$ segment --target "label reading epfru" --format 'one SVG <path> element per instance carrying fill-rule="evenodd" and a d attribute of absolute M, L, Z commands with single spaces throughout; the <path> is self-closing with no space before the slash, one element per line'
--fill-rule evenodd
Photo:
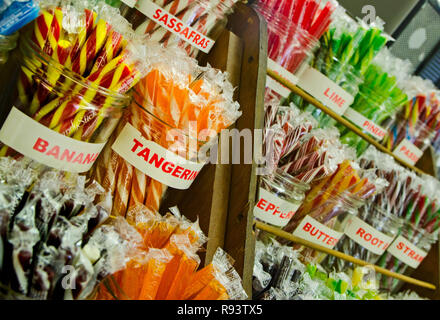
<path fill-rule="evenodd" d="M 8 116 L 0 131 L 0 141 L 24 155 L 36 161 L 53 168 L 66 171 L 78 173 L 87 172 L 92 166 L 98 157 L 105 144 L 105 143 L 96 144 L 79 141 L 56 132 L 48 128 L 29 117 L 18 109 L 13 107 Z"/>
<path fill-rule="evenodd" d="M 126 161 L 145 174 L 158 181 L 170 187 L 177 189 L 184 190 L 189 188 L 203 167 L 204 163 L 197 163 L 186 159 L 169 151 L 161 146 L 152 141 L 145 139 L 140 132 L 131 125 L 128 122 L 112 146 L 112 149 L 122 157 Z"/>
<path fill-rule="evenodd" d="M 364 116 L 352 108 L 348 107 L 343 116 L 347 118 L 347 119 L 354 123 L 355 125 L 364 130 L 369 134 L 374 137 L 378 140 L 381 141 L 385 136 L 387 132 L 387 131 Z"/>
<path fill-rule="evenodd" d="M 280 227 L 286 226 L 289 221 L 293 216 L 299 208 L 300 204 L 294 204 L 290 202 L 284 200 L 262 188 L 259 188 L 259 199 L 254 209 L 254 216 L 259 219 L 273 225 Z"/>
<path fill-rule="evenodd" d="M 155 22 L 169 31 L 196 48 L 208 54 L 215 42 L 215 41 L 198 31 L 187 25 L 181 20 L 156 4 L 148 0 L 141 0 L 136 2 L 135 7 L 137 9 L 153 21 Z"/>
<path fill-rule="evenodd" d="M 292 85 L 296 85 L 298 83 L 299 79 L 293 74 L 270 58 L 268 58 L 267 65 L 267 69 L 272 71 L 275 73 L 284 80 Z"/>
<path fill-rule="evenodd" d="M 398 236 L 388 249 L 388 252 L 401 261 L 412 268 L 416 269 L 428 254 L 425 251 L 412 244 L 412 243 L 402 236 Z"/>
<path fill-rule="evenodd" d="M 290 90 L 279 83 L 275 80 L 273 79 L 269 76 L 267 76 L 266 82 L 266 86 L 274 91 L 284 98 L 289 96 L 290 92 Z"/>
<path fill-rule="evenodd" d="M 333 230 L 322 224 L 309 216 L 305 216 L 305 217 L 300 224 L 293 233 L 294 236 L 330 249 L 333 249 L 341 237 L 342 237 L 343 233 Z"/>
<path fill-rule="evenodd" d="M 323 104 L 339 115 L 343 115 L 349 106 L 353 103 L 354 99 L 350 94 L 316 69 L 309 67 L 302 74 L 297 85 L 313 96 Z"/>
<path fill-rule="evenodd" d="M 377 255 L 383 254 L 392 242 L 393 238 L 388 236 L 381 232 L 377 230 L 368 224 L 357 217 L 349 217 L 346 225 L 344 231 L 345 234 L 354 241 L 373 253 Z"/>

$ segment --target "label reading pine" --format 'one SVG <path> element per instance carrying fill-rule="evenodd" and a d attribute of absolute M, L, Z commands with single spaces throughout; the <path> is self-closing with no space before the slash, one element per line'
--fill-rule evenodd
<path fill-rule="evenodd" d="M 364 130 L 374 137 L 380 141 L 385 137 L 386 133 L 387 133 L 385 129 L 384 129 L 353 109 L 354 108 L 347 108 L 346 112 L 344 114 L 345 117 L 352 122 L 357 126 L 362 129 Z"/>
<path fill-rule="evenodd" d="M 280 227 L 286 226 L 289 221 L 293 216 L 299 207 L 299 205 L 288 202 L 284 200 L 262 188 L 259 188 L 259 200 L 254 208 L 254 216 L 259 219 L 273 225 Z"/>
<path fill-rule="evenodd" d="M 345 234 L 354 241 L 371 252 L 377 255 L 383 254 L 392 242 L 393 238 L 388 236 L 377 230 L 368 224 L 357 217 L 349 217 L 344 231 Z"/>
<path fill-rule="evenodd" d="M 412 143 L 406 139 L 404 139 L 398 146 L 394 151 L 393 154 L 411 165 L 415 165 L 420 158 L 422 157 L 423 153 L 423 152 Z"/>
<path fill-rule="evenodd" d="M 289 89 L 288 89 L 269 76 L 267 76 L 266 81 L 266 86 L 274 91 L 284 98 L 289 96 L 290 92 Z"/>
<path fill-rule="evenodd" d="M 6 145 L 26 156 L 38 162 L 56 169 L 78 173 L 87 172 L 92 166 L 98 157 L 105 144 L 106 143 L 97 144 L 84 142 L 76 140 L 53 131 L 29 117 L 13 106 L 0 132 L 0 140 Z"/>
<path fill-rule="evenodd" d="M 189 188 L 204 165 L 203 164 L 190 161 L 169 151 L 152 141 L 148 140 L 142 137 L 141 133 L 132 126 L 128 122 L 112 146 L 112 149 L 128 162 L 140 171 L 154 179 L 166 185 L 176 189 L 184 190 Z"/>
<path fill-rule="evenodd" d="M 141 0 L 136 3 L 135 7 L 149 18 L 172 33 L 196 48 L 208 54 L 215 42 L 214 40 L 204 35 L 198 31 L 187 25 L 181 20 L 156 4 L 148 0 Z"/>
<path fill-rule="evenodd" d="M 405 238 L 399 235 L 391 245 L 388 250 L 388 252 L 398 259 L 403 262 L 407 265 L 414 269 L 416 269 L 427 255 L 427 253 L 423 250 L 414 245 Z"/>
<path fill-rule="evenodd" d="M 298 83 L 299 86 L 313 96 L 323 104 L 339 115 L 344 114 L 348 107 L 353 103 L 354 99 L 351 95 L 331 80 L 314 68 L 309 67 L 301 76 Z"/>
<path fill-rule="evenodd" d="M 293 85 L 297 84 L 299 80 L 296 76 L 280 65 L 273 60 L 269 58 L 268 57 L 267 65 L 267 69 L 272 71 L 275 73 L 284 80 L 289 83 Z"/>
<path fill-rule="evenodd" d="M 293 233 L 293 235 L 305 240 L 322 246 L 332 250 L 342 236 L 344 233 L 337 232 L 327 227 L 309 216 L 306 216 L 297 228 Z"/>

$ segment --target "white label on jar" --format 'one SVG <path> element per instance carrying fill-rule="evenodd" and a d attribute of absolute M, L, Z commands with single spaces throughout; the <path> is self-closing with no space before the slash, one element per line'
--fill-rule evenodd
<path fill-rule="evenodd" d="M 387 132 L 387 131 L 364 116 L 352 108 L 348 107 L 346 111 L 345 110 L 344 117 L 345 117 L 352 122 L 357 126 L 362 129 L 366 131 L 371 135 L 380 141 L 384 138 Z"/>
<path fill-rule="evenodd" d="M 377 230 L 368 224 L 357 217 L 349 217 L 346 225 L 344 231 L 345 234 L 354 241 L 371 252 L 377 255 L 383 254 L 392 242 L 393 238 L 388 236 L 381 232 Z"/>
<path fill-rule="evenodd" d="M 391 245 L 388 250 L 388 252 L 401 261 L 415 270 L 417 268 L 427 255 L 428 253 L 414 245 L 405 238 L 403 236 L 399 236 Z"/>
<path fill-rule="evenodd" d="M 89 171 L 105 145 L 105 143 L 96 144 L 79 141 L 63 135 L 48 128 L 29 117 L 13 106 L 0 132 L 0 140 L 6 145 L 26 156 L 45 165 L 61 170 L 78 173 Z"/>
<path fill-rule="evenodd" d="M 418 148 L 412 143 L 409 140 L 405 139 L 401 141 L 401 142 L 393 152 L 394 155 L 399 158 L 411 165 L 415 165 L 420 158 L 422 157 L 423 153 L 423 151 Z"/>
<path fill-rule="evenodd" d="M 191 45 L 208 54 L 215 42 L 214 40 L 204 35 L 198 31 L 187 25 L 181 20 L 172 14 L 168 12 L 156 4 L 148 0 L 141 0 L 136 3 L 135 7 L 149 18 L 166 29 Z"/>
<path fill-rule="evenodd" d="M 354 99 L 350 94 L 316 69 L 309 67 L 301 76 L 297 85 L 316 98 L 318 100 L 337 114 L 340 115 L 344 114 L 348 107 L 353 103 Z"/>
<path fill-rule="evenodd" d="M 275 73 L 284 80 L 292 85 L 296 85 L 298 83 L 299 79 L 293 74 L 270 58 L 268 58 L 267 65 L 267 69 L 272 71 Z"/>
<path fill-rule="evenodd" d="M 293 216 L 299 208 L 300 204 L 294 204 L 290 202 L 284 200 L 262 188 L 259 188 L 259 199 L 254 209 L 254 216 L 259 219 L 273 225 L 280 227 L 286 226 L 289 221 Z"/>
<path fill-rule="evenodd" d="M 128 162 L 140 171 L 154 179 L 170 187 L 177 189 L 184 190 L 189 188 L 203 167 L 204 163 L 199 163 L 193 162 L 171 152 L 152 141 L 145 139 L 137 129 L 127 123 L 126 125 L 112 146 L 112 149 Z"/>
<path fill-rule="evenodd" d="M 322 224 L 309 216 L 305 216 L 305 217 L 297 228 L 293 233 L 294 236 L 330 249 L 333 249 L 341 237 L 342 237 L 343 233 L 333 230 Z"/>
<path fill-rule="evenodd" d="M 128 6 L 132 8 L 133 8 L 137 1 L 138 0 L 122 0 L 122 2 L 126 4 Z"/>
<path fill-rule="evenodd" d="M 273 79 L 269 76 L 267 76 L 266 82 L 266 86 L 268 87 L 277 93 L 284 98 L 289 96 L 290 92 L 290 90 Z"/>

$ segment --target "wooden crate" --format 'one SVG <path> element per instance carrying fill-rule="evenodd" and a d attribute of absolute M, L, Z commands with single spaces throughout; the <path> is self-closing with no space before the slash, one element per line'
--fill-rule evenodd
<path fill-rule="evenodd" d="M 162 214 L 171 206 L 177 205 L 183 214 L 191 220 L 199 219 L 200 226 L 209 239 L 206 252 L 202 257 L 205 264 L 210 262 L 216 249 L 221 247 L 232 256 L 235 261 L 234 266 L 242 278 L 246 292 L 251 298 L 252 286 L 252 274 L 254 262 L 255 239 L 253 231 L 253 216 L 252 212 L 256 194 L 256 164 L 212 164 L 206 165 L 190 189 L 184 191 L 170 190 L 167 194 L 161 206 Z M 228 26 L 216 43 L 209 55 L 201 55 L 198 60 L 203 64 L 208 63 L 212 66 L 221 70 L 228 71 L 231 83 L 236 87 L 235 98 L 240 103 L 242 115 L 235 124 L 235 129 L 262 129 L 264 112 L 264 96 L 266 73 L 267 49 L 267 29 L 266 22 L 250 7 L 238 2 L 234 12 L 229 18 Z M 223 147 L 220 152 L 224 152 L 227 148 Z"/>

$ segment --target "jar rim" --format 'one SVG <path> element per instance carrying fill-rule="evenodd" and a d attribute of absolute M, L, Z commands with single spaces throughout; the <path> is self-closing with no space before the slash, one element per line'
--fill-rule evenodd
<path fill-rule="evenodd" d="M 359 84 L 363 82 L 363 77 L 358 70 L 355 69 L 352 65 L 347 62 L 343 63 L 338 59 L 332 55 L 331 59 L 332 59 L 334 63 L 332 65 L 336 64 L 337 65 L 342 67 L 345 68 L 343 72 L 348 73 L 355 78 L 355 79 Z M 325 63 L 325 62 L 322 56 L 316 56 L 315 59 L 321 63 Z"/>
<path fill-rule="evenodd" d="M 277 168 L 270 176 L 279 178 L 283 181 L 287 183 L 295 186 L 303 191 L 307 191 L 311 189 L 310 185 L 302 181 L 287 173 L 283 170 L 281 168 Z"/>
<path fill-rule="evenodd" d="M 118 108 L 123 109 L 130 100 L 130 96 L 126 94 L 122 94 L 113 90 L 108 89 L 96 84 L 92 83 L 87 79 L 64 66 L 51 57 L 42 50 L 28 37 L 22 37 L 22 41 L 20 41 L 20 50 L 22 54 L 26 56 L 29 55 L 24 51 L 28 50 L 32 52 L 31 54 L 36 55 L 38 59 L 42 60 L 53 68 L 67 79 L 71 81 L 75 84 L 87 89 L 93 90 L 102 95 L 113 98 L 115 101 L 112 102 L 112 108 Z"/>

